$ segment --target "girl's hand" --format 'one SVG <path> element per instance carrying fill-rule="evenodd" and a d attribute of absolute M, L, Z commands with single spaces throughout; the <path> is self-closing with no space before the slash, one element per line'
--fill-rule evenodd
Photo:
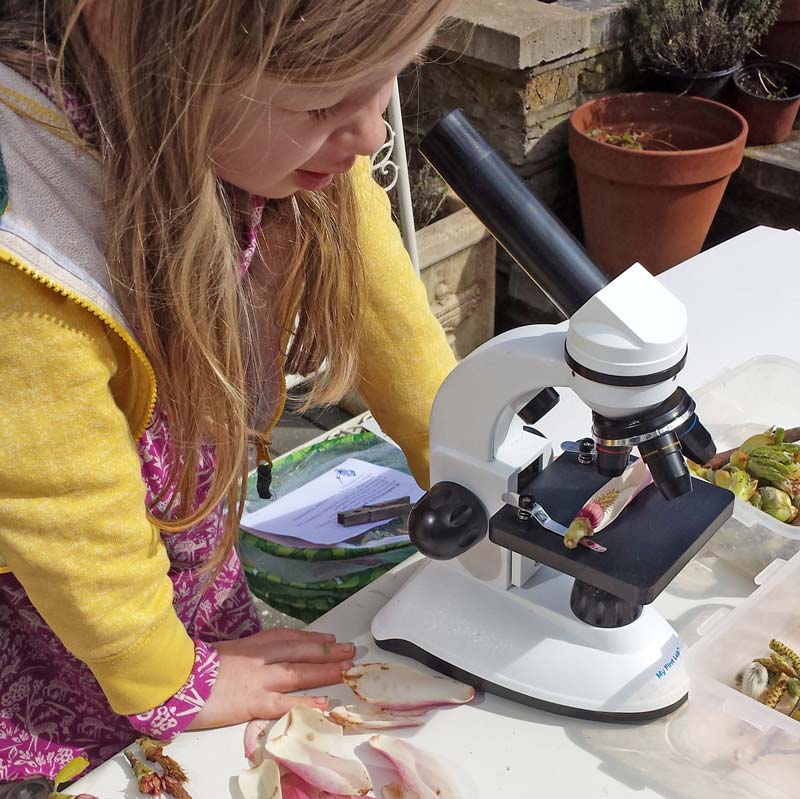
<path fill-rule="evenodd" d="M 325 709 L 328 703 L 325 696 L 287 696 L 288 692 L 316 688 L 341 682 L 341 673 L 351 667 L 355 649 L 352 643 L 338 644 L 333 635 L 280 628 L 273 628 L 239 640 L 221 641 L 214 645 L 220 655 L 220 667 L 217 681 L 209 699 L 187 729 L 204 729 L 249 721 L 253 719 L 276 719 L 285 714 L 297 703 Z"/>

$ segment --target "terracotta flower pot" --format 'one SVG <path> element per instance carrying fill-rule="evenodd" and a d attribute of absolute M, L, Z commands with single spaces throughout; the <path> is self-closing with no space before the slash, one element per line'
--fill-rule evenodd
<path fill-rule="evenodd" d="M 569 149 L 576 168 L 585 241 L 588 251 L 611 275 L 618 275 L 637 260 L 655 275 L 699 253 L 732 172 L 741 164 L 747 133 L 747 123 L 737 111 L 702 98 L 651 93 L 611 95 L 585 104 L 575 110 L 570 118 Z M 633 138 L 642 149 L 634 149 L 605 142 L 606 132 L 624 141 Z"/>
<path fill-rule="evenodd" d="M 776 23 L 761 42 L 758 49 L 768 58 L 800 65 L 800 0 L 783 0 L 780 13 Z"/>
<path fill-rule="evenodd" d="M 735 106 L 747 120 L 749 129 L 747 145 L 763 145 L 783 142 L 789 137 L 800 106 L 800 67 L 786 62 L 768 61 L 761 61 L 746 66 L 737 71 L 734 77 L 735 93 Z M 766 76 L 767 80 L 786 82 L 786 96 L 769 98 L 763 94 L 772 87 L 769 82 L 763 86 L 756 80 L 759 72 Z"/>

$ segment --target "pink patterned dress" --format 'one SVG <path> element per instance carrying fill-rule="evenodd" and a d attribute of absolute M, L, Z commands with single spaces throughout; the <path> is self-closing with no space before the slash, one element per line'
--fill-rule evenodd
<path fill-rule="evenodd" d="M 13 575 L 0 574 L 0 782 L 35 776 L 53 777 L 64 764 L 83 753 L 95 767 L 143 734 L 168 741 L 186 728 L 208 698 L 215 683 L 219 663 L 212 642 L 248 636 L 261 628 L 237 553 L 233 550 L 211 586 L 199 568 L 208 560 L 222 532 L 222 510 L 220 506 L 201 523 L 182 533 L 162 536 L 170 558 L 175 610 L 195 643 L 196 658 L 193 670 L 183 687 L 164 704 L 138 716 L 125 717 L 114 714 L 90 669 L 71 655 L 40 616 Z M 157 407 L 150 425 L 137 444 L 149 505 L 160 492 L 173 457 L 165 416 Z M 246 271 L 255 250 L 256 231 L 261 219 L 264 201 L 254 197 L 250 228 L 242 233 L 240 269 Z M 76 98 L 68 98 L 67 109 L 77 129 L 90 144 L 95 133 L 91 114 Z M 197 502 L 201 502 L 207 491 L 215 468 L 213 451 L 206 447 L 201 454 Z M 39 86 L 48 95 L 48 86 Z"/>

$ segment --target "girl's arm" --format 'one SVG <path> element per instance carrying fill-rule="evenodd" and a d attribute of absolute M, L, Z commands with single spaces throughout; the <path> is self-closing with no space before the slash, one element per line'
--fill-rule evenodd
<path fill-rule="evenodd" d="M 194 667 L 195 646 L 173 609 L 168 557 L 158 531 L 149 523 L 145 511 L 145 492 L 138 455 L 125 417 L 112 396 L 110 385 L 118 364 L 103 323 L 72 302 L 6 264 L 0 262 L 0 415 L 3 429 L 0 444 L 0 556 L 21 583 L 33 604 L 70 652 L 90 667 L 115 711 L 128 716 L 160 705 L 181 687 Z"/>
<path fill-rule="evenodd" d="M 385 192 L 372 180 L 368 159 L 361 159 L 354 170 L 359 192 L 361 244 L 368 266 L 368 297 L 360 357 L 361 369 L 359 390 L 384 431 L 402 447 L 417 482 L 427 489 L 429 482 L 429 450 L 428 441 L 429 419 L 434 398 L 442 382 L 455 364 L 455 359 L 440 325 L 431 312 L 424 287 L 414 270 L 397 227 L 391 217 L 390 204 Z"/>
<path fill-rule="evenodd" d="M 71 653 L 90 667 L 114 710 L 147 735 L 166 740 L 185 730 L 281 716 L 297 703 L 325 707 L 324 697 L 287 695 L 339 682 L 354 653 L 353 644 L 337 643 L 333 635 L 272 628 L 239 640 L 208 644 L 192 641 L 174 610 L 172 584 L 168 576 L 169 562 L 160 534 L 147 520 L 140 461 L 128 424 L 116 378 L 124 377 L 124 359 L 115 357 L 112 334 L 89 312 L 0 261 L 0 559 L 14 574 L 41 615 Z"/>

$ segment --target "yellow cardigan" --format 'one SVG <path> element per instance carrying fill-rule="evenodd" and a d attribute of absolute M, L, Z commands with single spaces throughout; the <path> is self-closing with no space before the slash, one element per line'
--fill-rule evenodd
<path fill-rule="evenodd" d="M 83 301 L 66 285 L 45 275 L 0 241 L 0 560 L 20 581 L 34 605 L 72 654 L 89 665 L 117 713 L 136 714 L 161 704 L 183 684 L 193 667 L 193 644 L 173 609 L 168 557 L 158 531 L 148 522 L 136 443 L 151 410 L 155 388 L 148 365 L 129 334 L 99 307 Z M 402 447 L 420 484 L 428 481 L 428 420 L 435 392 L 455 362 L 442 330 L 430 312 L 423 285 L 415 275 L 389 211 L 387 198 L 362 163 L 357 167 L 364 254 L 371 266 L 361 360 L 360 390 L 383 429 Z"/>

